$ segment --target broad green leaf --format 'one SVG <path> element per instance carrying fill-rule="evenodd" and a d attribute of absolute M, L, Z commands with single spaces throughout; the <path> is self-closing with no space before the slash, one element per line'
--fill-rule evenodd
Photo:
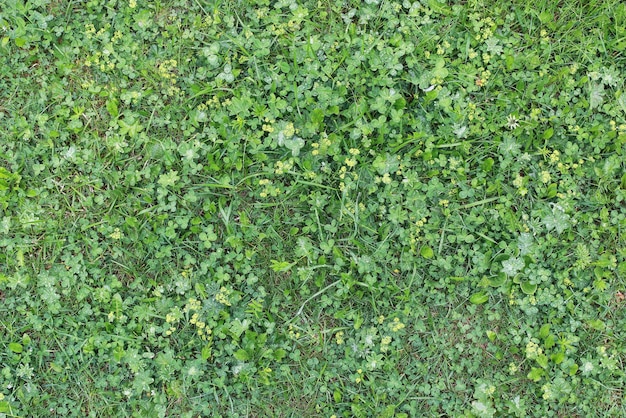
<path fill-rule="evenodd" d="M 551 127 L 544 131 L 543 135 L 543 139 L 547 140 L 551 138 L 552 137 L 554 133 L 554 129 Z"/>
<path fill-rule="evenodd" d="M 283 272 L 287 271 L 291 269 L 291 267 L 295 265 L 295 263 L 291 263 L 287 261 L 285 261 L 271 260 L 271 267 L 273 271 L 278 272 Z"/>
<path fill-rule="evenodd" d="M 548 368 L 548 359 L 546 355 L 542 354 L 536 358 L 537 363 L 543 368 L 546 369 Z"/>
<path fill-rule="evenodd" d="M 602 320 L 598 319 L 595 319 L 587 321 L 588 325 L 593 329 L 599 331 L 601 331 L 605 329 L 605 324 Z"/>
<path fill-rule="evenodd" d="M 493 277 L 489 278 L 489 285 L 493 287 L 498 287 L 502 285 L 506 282 L 507 278 L 506 274 L 502 272 L 500 272 L 500 273 Z"/>
<path fill-rule="evenodd" d="M 250 359 L 250 355 L 249 354 L 246 350 L 242 349 L 238 349 L 233 355 L 237 360 L 242 361 L 246 361 Z"/>
<path fill-rule="evenodd" d="M 118 106 L 118 102 L 117 99 L 111 99 L 106 102 L 106 108 L 108 112 L 112 117 L 116 118 L 119 114 Z"/>
<path fill-rule="evenodd" d="M 536 382 L 540 381 L 542 377 L 545 373 L 543 369 L 534 367 L 532 367 L 531 372 L 528 373 L 527 377 L 531 380 L 535 382 Z"/>
<path fill-rule="evenodd" d="M 483 304 L 487 302 L 489 298 L 489 297 L 488 293 L 484 292 L 478 292 L 473 294 L 469 299 L 470 303 L 475 304 Z"/>
<path fill-rule="evenodd" d="M 207 360 L 211 357 L 212 351 L 211 345 L 208 344 L 204 346 L 201 351 L 201 356 L 203 360 Z"/>
<path fill-rule="evenodd" d="M 565 360 L 565 353 L 563 352 L 558 352 L 551 355 L 551 360 L 557 365 L 561 363 Z"/>
<path fill-rule="evenodd" d="M 535 293 L 537 289 L 537 284 L 532 283 L 529 281 L 523 281 L 520 285 L 522 292 L 528 295 L 531 295 Z"/>
<path fill-rule="evenodd" d="M 10 343 L 9 342 L 8 348 L 13 352 L 19 354 L 23 352 L 23 348 L 22 344 L 14 342 Z"/>
<path fill-rule="evenodd" d="M 422 246 L 420 253 L 422 256 L 423 257 L 427 259 L 430 259 L 434 257 L 434 252 L 432 248 L 428 246 Z"/>

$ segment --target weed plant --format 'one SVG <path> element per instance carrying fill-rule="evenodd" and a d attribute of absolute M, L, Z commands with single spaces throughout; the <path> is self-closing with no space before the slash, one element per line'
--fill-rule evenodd
<path fill-rule="evenodd" d="M 463 1 L 192 0 L 0 0 L 0 417 L 398 417 L 439 416 L 492 417 L 626 417 L 624 362 L 626 358 L 626 92 L 626 5 L 618 0 Z"/>

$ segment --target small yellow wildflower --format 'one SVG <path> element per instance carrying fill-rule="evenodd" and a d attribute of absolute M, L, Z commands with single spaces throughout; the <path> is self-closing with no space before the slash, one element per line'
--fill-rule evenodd
<path fill-rule="evenodd" d="M 298 332 L 294 331 L 294 329 L 293 325 L 289 325 L 289 329 L 288 333 L 289 337 L 293 339 L 297 339 L 300 338 L 301 334 Z"/>
<path fill-rule="evenodd" d="M 549 182 L 551 180 L 551 176 L 550 172 L 543 170 L 540 174 L 540 181 L 545 184 Z"/>
<path fill-rule="evenodd" d="M 534 341 L 529 341 L 526 346 L 526 357 L 529 359 L 534 359 L 538 358 L 542 353 L 542 350 L 537 343 L 533 342 Z"/>
<path fill-rule="evenodd" d="M 283 174 L 287 172 L 293 168 L 293 160 L 290 160 L 286 162 L 278 161 L 275 164 L 275 173 L 278 174 Z"/>
<path fill-rule="evenodd" d="M 215 295 L 215 300 L 222 304 L 227 306 L 231 306 L 231 304 L 228 298 L 232 291 L 231 291 L 225 287 L 221 287 L 219 292 Z"/>
<path fill-rule="evenodd" d="M 544 392 L 542 396 L 544 400 L 549 400 L 553 398 L 554 396 L 553 389 L 552 391 L 552 386 L 548 384 L 544 384 L 542 387 L 543 392 Z"/>
<path fill-rule="evenodd" d="M 393 181 L 388 173 L 385 173 L 382 178 L 381 180 L 383 183 L 388 185 L 389 184 Z"/>
<path fill-rule="evenodd" d="M 405 325 L 401 322 L 399 318 L 395 317 L 392 323 L 389 325 L 392 332 L 397 332 L 405 328 Z"/>
<path fill-rule="evenodd" d="M 296 132 L 295 128 L 292 122 L 289 122 L 282 131 L 284 136 L 287 138 L 289 138 L 293 137 Z"/>
<path fill-rule="evenodd" d="M 344 166 L 342 166 L 339 171 L 339 177 L 340 179 L 344 179 L 345 177 L 346 171 L 347 173 L 347 168 Z"/>
<path fill-rule="evenodd" d="M 184 310 L 185 313 L 192 311 L 197 311 L 201 309 L 201 302 L 194 298 L 189 298 Z"/>
<path fill-rule="evenodd" d="M 344 332 L 342 331 L 340 331 L 335 334 L 335 337 L 337 345 L 341 345 L 344 344 Z"/>
<path fill-rule="evenodd" d="M 388 351 L 389 350 L 389 346 L 391 342 L 392 338 L 389 336 L 383 336 L 381 340 L 381 342 L 380 351 L 384 353 Z"/>
<path fill-rule="evenodd" d="M 553 150 L 549 157 L 550 159 L 550 163 L 552 163 L 553 164 L 558 162 L 560 158 L 560 152 L 557 150 Z"/>
<path fill-rule="evenodd" d="M 123 233 L 121 232 L 119 228 L 115 228 L 113 233 L 110 234 L 109 237 L 115 240 L 118 240 L 122 238 L 123 237 Z"/>

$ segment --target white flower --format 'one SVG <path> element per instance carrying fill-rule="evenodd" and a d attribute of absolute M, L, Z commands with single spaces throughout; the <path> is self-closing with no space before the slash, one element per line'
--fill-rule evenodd
<path fill-rule="evenodd" d="M 515 128 L 519 127 L 519 123 L 518 119 L 514 116 L 513 115 L 509 115 L 507 118 L 507 127 L 511 130 L 515 129 Z"/>

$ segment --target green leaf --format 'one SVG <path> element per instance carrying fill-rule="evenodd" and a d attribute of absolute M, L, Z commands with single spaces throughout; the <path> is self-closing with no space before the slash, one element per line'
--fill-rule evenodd
<path fill-rule="evenodd" d="M 9 343 L 8 348 L 14 353 L 15 353 L 19 354 L 23 352 L 23 348 L 22 344 L 13 342 L 11 343 Z"/>
<path fill-rule="evenodd" d="M 558 187 L 556 183 L 551 183 L 547 188 L 545 194 L 547 198 L 552 198 L 556 196 L 557 194 L 558 189 L 556 188 Z"/>
<path fill-rule="evenodd" d="M 116 118 L 119 114 L 118 106 L 118 102 L 117 99 L 111 99 L 106 102 L 106 108 L 110 115 L 114 118 Z"/>
<path fill-rule="evenodd" d="M 553 135 L 554 133 L 554 129 L 550 127 L 545 131 L 544 131 L 543 135 L 543 139 L 546 140 L 550 139 Z"/>
<path fill-rule="evenodd" d="M 273 356 L 274 360 L 279 361 L 281 361 L 287 354 L 286 350 L 280 348 L 273 351 Z"/>
<path fill-rule="evenodd" d="M 0 401 L 0 413 L 5 414 L 11 413 L 11 407 L 8 401 Z"/>
<path fill-rule="evenodd" d="M 602 320 L 598 319 L 593 319 L 595 320 L 591 320 L 587 321 L 587 324 L 593 329 L 599 331 L 601 331 L 605 329 L 605 324 Z"/>
<path fill-rule="evenodd" d="M 546 369 L 548 368 L 548 359 L 546 355 L 542 354 L 538 356 L 536 360 L 539 365 L 543 368 Z"/>
<path fill-rule="evenodd" d="M 547 336 L 544 341 L 544 346 L 548 349 L 549 349 L 555 346 L 556 342 L 556 337 L 552 334 L 551 334 Z"/>
<path fill-rule="evenodd" d="M 554 20 L 553 14 L 548 11 L 543 10 L 539 15 L 539 19 L 542 24 L 547 24 L 552 21 Z"/>
<path fill-rule="evenodd" d="M 285 261 L 271 260 L 271 267 L 274 272 L 284 272 L 289 270 L 297 263 L 292 263 Z"/>
<path fill-rule="evenodd" d="M 565 353 L 563 352 L 557 352 L 559 353 L 555 353 L 551 356 L 551 360 L 557 365 L 561 363 L 565 360 Z"/>
<path fill-rule="evenodd" d="M 542 377 L 545 373 L 543 369 L 539 368 L 532 367 L 531 372 L 528 373 L 527 377 L 531 380 L 535 382 L 536 382 L 540 381 Z"/>
<path fill-rule="evenodd" d="M 336 403 L 337 403 L 341 402 L 342 398 L 342 396 L 341 392 L 337 389 L 335 389 L 333 394 L 333 398 L 335 402 Z"/>
<path fill-rule="evenodd" d="M 211 345 L 208 344 L 204 346 L 201 351 L 201 356 L 203 360 L 208 360 L 211 356 L 212 350 Z"/>
<path fill-rule="evenodd" d="M 381 418 L 393 418 L 395 414 L 395 406 L 393 405 L 388 405 L 378 417 Z"/>
<path fill-rule="evenodd" d="M 529 281 L 523 281 L 520 285 L 522 292 L 528 295 L 531 295 L 535 293 L 537 289 L 537 284 L 532 283 Z"/>
<path fill-rule="evenodd" d="M 310 118 L 311 122 L 316 125 L 319 125 L 323 123 L 324 119 L 324 112 L 323 110 L 319 108 L 315 108 L 311 113 Z"/>
<path fill-rule="evenodd" d="M 492 171 L 491 170 L 494 164 L 494 159 L 492 158 L 488 158 L 484 160 L 481 165 L 481 169 L 486 172 Z"/>
<path fill-rule="evenodd" d="M 243 349 L 238 349 L 233 355 L 237 360 L 242 361 L 246 361 L 250 359 L 250 356 L 247 351 Z"/>
<path fill-rule="evenodd" d="M 489 298 L 489 297 L 488 293 L 483 291 L 484 292 L 478 292 L 473 294 L 469 299 L 470 303 L 475 304 L 483 304 L 487 302 Z"/>
<path fill-rule="evenodd" d="M 430 259 L 434 257 L 434 252 L 432 248 L 428 246 L 422 246 L 421 250 L 420 251 L 421 256 L 427 259 Z"/>
<path fill-rule="evenodd" d="M 506 282 L 507 278 L 507 276 L 504 272 L 500 272 L 495 276 L 489 278 L 489 285 L 493 287 L 498 287 L 502 285 Z"/>

